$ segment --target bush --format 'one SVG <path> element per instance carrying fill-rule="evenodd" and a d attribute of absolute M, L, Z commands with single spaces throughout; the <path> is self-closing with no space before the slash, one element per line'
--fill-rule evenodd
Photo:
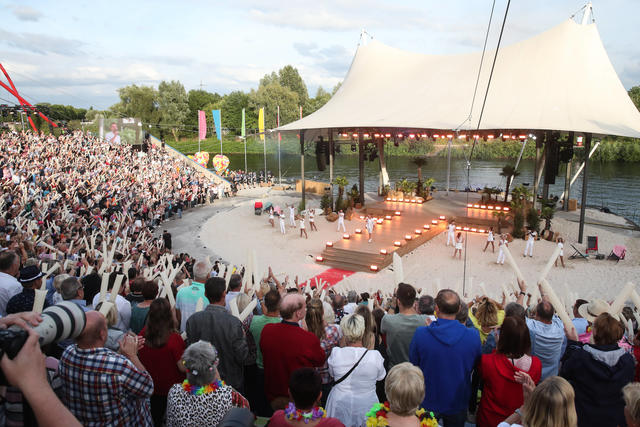
<path fill-rule="evenodd" d="M 512 234 L 514 238 L 523 238 L 524 236 L 524 216 L 520 211 L 516 211 L 514 215 L 513 222 L 513 232 Z"/>
<path fill-rule="evenodd" d="M 537 209 L 533 208 L 531 208 L 527 213 L 527 223 L 529 227 L 537 231 L 538 233 L 541 219 Z"/>
<path fill-rule="evenodd" d="M 320 208 L 324 211 L 326 212 L 327 209 L 331 208 L 331 198 L 329 194 L 325 193 L 322 197 L 320 203 Z"/>

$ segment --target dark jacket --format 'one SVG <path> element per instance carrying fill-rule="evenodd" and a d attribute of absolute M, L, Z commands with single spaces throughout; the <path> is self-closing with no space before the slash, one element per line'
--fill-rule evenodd
<path fill-rule="evenodd" d="M 203 311 L 195 313 L 189 317 L 186 324 L 187 344 L 191 344 L 201 340 L 209 342 L 213 345 L 218 353 L 219 361 L 218 369 L 221 379 L 239 391 L 243 391 L 243 364 L 248 355 L 248 345 L 239 319 L 227 312 L 224 306 L 210 304 Z"/>
<path fill-rule="evenodd" d="M 575 390 L 575 402 L 579 426 L 626 426 L 623 409 L 625 405 L 622 394 L 622 388 L 634 379 L 634 361 L 632 355 L 619 348 L 617 344 L 603 345 L 584 344 L 570 340 L 563 358 L 559 375 L 568 380 Z"/>
<path fill-rule="evenodd" d="M 471 391 L 471 372 L 479 361 L 481 356 L 481 343 L 478 331 L 474 328 L 468 328 L 456 320 L 438 319 L 429 326 L 417 328 L 410 345 L 409 356 L 411 363 L 421 368 L 424 374 L 426 394 L 422 405 L 425 409 L 446 415 L 452 415 L 457 414 L 466 409 Z"/>

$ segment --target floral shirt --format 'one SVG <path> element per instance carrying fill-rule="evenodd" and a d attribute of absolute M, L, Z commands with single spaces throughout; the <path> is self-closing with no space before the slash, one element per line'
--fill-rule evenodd
<path fill-rule="evenodd" d="M 335 347 L 338 347 L 342 335 L 339 327 L 334 324 L 330 324 L 325 327 L 325 338 L 321 340 L 320 345 L 326 355 L 327 360 L 331 354 L 331 350 Z M 329 373 L 327 361 L 325 361 L 324 365 L 316 370 L 322 379 L 322 383 L 325 384 L 330 383 L 332 379 Z"/>

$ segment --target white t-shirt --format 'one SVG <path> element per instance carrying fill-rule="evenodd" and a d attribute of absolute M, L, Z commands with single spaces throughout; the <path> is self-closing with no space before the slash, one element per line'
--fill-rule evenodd
<path fill-rule="evenodd" d="M 537 235 L 538 234 L 534 231 L 533 231 L 529 233 L 528 242 L 533 242 L 535 239 Z"/>
<path fill-rule="evenodd" d="M 114 138 L 114 133 L 112 132 L 108 132 L 105 136 L 106 141 L 111 142 L 112 138 Z M 119 143 L 121 142 L 120 135 L 117 135 L 113 141 L 115 143 Z"/>
<path fill-rule="evenodd" d="M 128 332 L 129 328 L 131 316 L 131 306 L 130 302 L 120 295 L 117 295 L 115 303 L 118 313 L 119 318 L 118 322 L 114 327 L 124 332 Z M 100 293 L 98 292 L 94 297 L 92 301 L 93 308 L 95 308 L 99 302 L 100 298 Z M 106 301 L 110 300 L 110 291 L 108 291 L 106 295 Z"/>

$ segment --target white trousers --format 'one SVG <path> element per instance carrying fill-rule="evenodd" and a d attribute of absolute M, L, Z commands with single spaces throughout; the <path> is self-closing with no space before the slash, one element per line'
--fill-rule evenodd
<path fill-rule="evenodd" d="M 286 234 L 285 225 L 284 221 L 280 221 L 280 230 L 282 234 Z"/>
<path fill-rule="evenodd" d="M 498 257 L 497 259 L 497 263 L 502 264 L 504 264 L 505 260 L 505 254 L 502 248 L 500 246 L 499 251 Z"/>
<path fill-rule="evenodd" d="M 295 226 L 296 225 L 295 222 L 295 217 L 294 215 L 290 215 L 289 220 L 291 226 Z"/>
<path fill-rule="evenodd" d="M 447 239 L 446 246 L 449 246 L 450 242 L 452 244 L 455 244 L 455 238 L 454 233 L 449 231 L 447 235 Z"/>
<path fill-rule="evenodd" d="M 346 232 L 346 228 L 343 219 L 338 219 L 338 230 L 339 232 L 342 227 L 343 232 L 347 233 Z"/>
<path fill-rule="evenodd" d="M 524 256 L 527 256 L 527 254 L 530 256 L 534 255 L 533 254 L 533 252 L 534 242 L 528 240 L 525 247 Z"/>

